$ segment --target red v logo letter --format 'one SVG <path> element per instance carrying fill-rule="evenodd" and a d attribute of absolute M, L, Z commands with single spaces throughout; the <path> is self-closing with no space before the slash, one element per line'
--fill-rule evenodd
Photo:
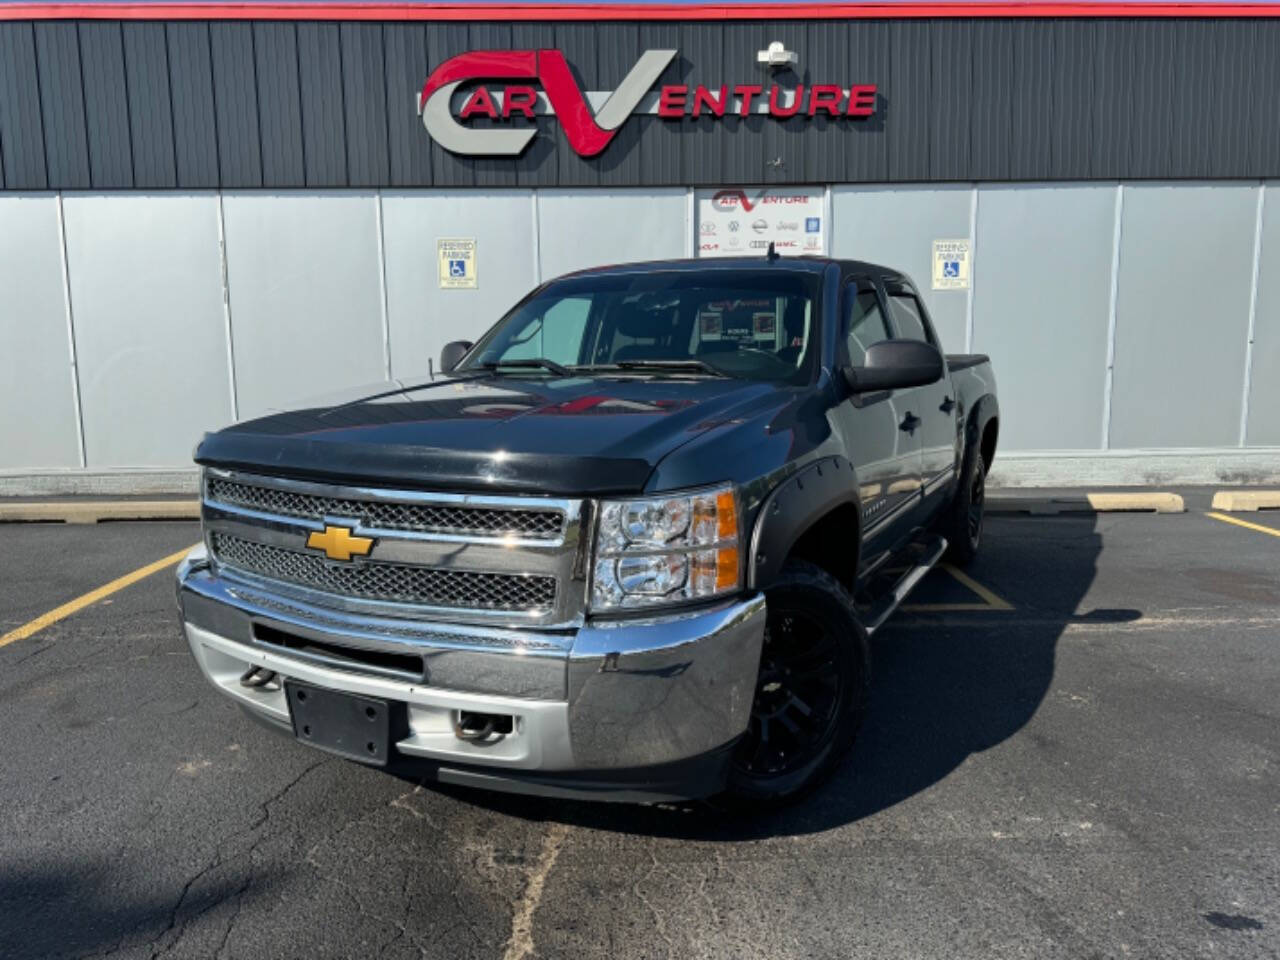
<path fill-rule="evenodd" d="M 538 75 L 542 85 L 572 148 L 581 156 L 592 157 L 603 151 L 616 134 L 617 130 L 634 110 L 675 55 L 676 51 L 646 51 L 627 76 L 602 106 L 598 114 L 593 114 L 571 73 L 562 53 L 556 50 L 545 49 L 538 51 Z"/>

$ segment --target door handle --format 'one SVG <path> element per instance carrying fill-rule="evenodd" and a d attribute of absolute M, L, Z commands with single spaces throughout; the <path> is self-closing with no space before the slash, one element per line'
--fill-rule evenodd
<path fill-rule="evenodd" d="M 922 421 L 909 411 L 900 424 L 899 429 L 911 434 L 920 425 Z"/>
<path fill-rule="evenodd" d="M 943 413 L 949 413 L 956 407 L 956 403 L 950 396 L 945 396 L 943 402 L 939 408 Z"/>

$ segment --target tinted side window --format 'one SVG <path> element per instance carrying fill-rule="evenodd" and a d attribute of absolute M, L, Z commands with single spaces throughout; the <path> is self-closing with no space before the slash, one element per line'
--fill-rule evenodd
<path fill-rule="evenodd" d="M 863 365 L 866 350 L 870 345 L 890 338 L 890 334 L 876 295 L 872 290 L 858 290 L 855 284 L 851 284 L 845 289 L 843 325 L 850 364 L 856 366 Z"/>
<path fill-rule="evenodd" d="M 910 293 L 890 294 L 889 300 L 900 339 L 911 339 L 926 342 L 931 342 L 926 330 L 923 318 L 923 310 L 917 299 Z"/>

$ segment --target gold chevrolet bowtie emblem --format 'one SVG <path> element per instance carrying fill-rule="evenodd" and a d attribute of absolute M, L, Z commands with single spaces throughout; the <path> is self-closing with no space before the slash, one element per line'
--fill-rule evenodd
<path fill-rule="evenodd" d="M 353 536 L 351 528 L 339 526 L 326 525 L 324 532 L 310 532 L 305 545 L 309 548 L 323 551 L 329 559 L 339 561 L 350 561 L 353 556 L 365 556 L 369 554 L 374 543 L 373 538 Z"/>

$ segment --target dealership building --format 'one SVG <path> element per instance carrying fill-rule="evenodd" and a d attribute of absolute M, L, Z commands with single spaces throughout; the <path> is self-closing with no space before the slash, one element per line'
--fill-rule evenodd
<path fill-rule="evenodd" d="M 205 430 L 357 385 L 426 376 L 447 340 L 475 338 L 535 284 L 582 267 L 654 258 L 823 254 L 890 264 L 914 277 L 948 351 L 989 353 L 997 371 L 1003 417 L 997 480 L 1005 485 L 1280 481 L 1280 5 L 1127 3 L 736 4 L 0 3 L 0 493 L 194 490 L 191 449 Z"/>

